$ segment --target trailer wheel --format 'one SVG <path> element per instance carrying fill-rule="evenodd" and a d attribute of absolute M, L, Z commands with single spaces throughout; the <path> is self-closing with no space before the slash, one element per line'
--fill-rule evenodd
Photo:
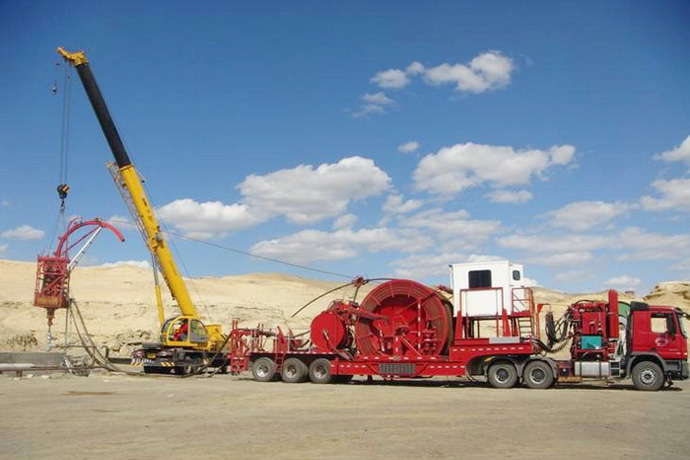
<path fill-rule="evenodd" d="M 496 388 L 511 388 L 515 386 L 518 380 L 517 370 L 513 364 L 505 361 L 501 361 L 493 364 L 489 367 L 487 376 L 489 384 Z"/>
<path fill-rule="evenodd" d="M 543 361 L 536 360 L 529 363 L 525 368 L 523 374 L 523 379 L 528 388 L 537 389 L 545 389 L 550 387 L 554 382 L 554 377 L 552 369 L 550 365 Z"/>
<path fill-rule="evenodd" d="M 276 372 L 276 365 L 274 361 L 267 357 L 261 357 L 254 361 L 252 367 L 252 373 L 254 380 L 261 382 L 268 382 L 272 380 L 275 376 Z"/>
<path fill-rule="evenodd" d="M 326 384 L 330 383 L 332 378 L 331 373 L 331 364 L 329 360 L 324 358 L 320 358 L 313 361 L 309 367 L 309 377 L 312 382 L 318 384 Z"/>
<path fill-rule="evenodd" d="M 660 366 L 651 361 L 642 361 L 634 366 L 632 370 L 632 379 L 636 389 L 644 391 L 656 391 L 660 390 L 665 382 L 664 374 Z"/>
<path fill-rule="evenodd" d="M 287 383 L 299 383 L 303 382 L 307 379 L 309 372 L 307 365 L 297 358 L 288 358 L 283 365 L 281 373 L 282 380 Z"/>

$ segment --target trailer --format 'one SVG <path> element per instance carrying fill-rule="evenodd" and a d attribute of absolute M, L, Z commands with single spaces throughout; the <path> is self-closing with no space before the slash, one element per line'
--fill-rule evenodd
<path fill-rule="evenodd" d="M 435 377 L 485 377 L 492 387 L 511 388 L 521 383 L 530 388 L 548 388 L 558 383 L 595 379 L 613 381 L 631 378 L 637 389 L 657 391 L 667 384 L 689 378 L 687 340 L 683 320 L 688 315 L 680 309 L 668 306 L 652 306 L 641 302 L 621 303 L 616 291 L 609 291 L 607 301 L 579 301 L 567 307 L 564 315 L 556 321 L 543 305 L 535 305 L 532 289 L 524 284 L 523 266 L 506 261 L 479 262 L 450 265 L 451 287 L 430 287 L 411 280 L 395 279 L 376 285 L 362 301 L 336 300 L 314 318 L 309 329 L 309 338 L 279 329 L 241 328 L 235 322 L 231 330 L 228 360 L 234 373 L 250 370 L 256 381 L 265 382 L 280 379 L 287 383 L 311 382 L 319 384 L 347 382 L 355 376 L 378 377 L 387 380 Z M 570 345 L 570 358 L 557 359 L 552 356 Z"/>

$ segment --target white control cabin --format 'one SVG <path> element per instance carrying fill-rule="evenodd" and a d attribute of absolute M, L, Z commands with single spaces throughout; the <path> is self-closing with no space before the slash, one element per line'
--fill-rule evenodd
<path fill-rule="evenodd" d="M 504 307 L 509 315 L 515 313 L 529 310 L 528 297 L 523 279 L 523 266 L 506 261 L 489 261 L 452 264 L 450 266 L 451 284 L 453 291 L 453 301 L 454 317 L 461 313 L 466 317 L 493 317 L 502 314 Z"/>

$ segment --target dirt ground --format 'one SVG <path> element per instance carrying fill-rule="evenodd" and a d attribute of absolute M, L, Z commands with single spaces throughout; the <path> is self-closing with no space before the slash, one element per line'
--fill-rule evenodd
<path fill-rule="evenodd" d="M 247 376 L 180 379 L 162 376 L 138 377 L 96 373 L 88 377 L 54 374 L 49 378 L 35 377 L 18 379 L 0 375 L 0 459 L 202 459 L 206 458 L 271 459 L 340 459 L 363 458 L 388 459 L 549 459 L 690 458 L 690 443 L 687 426 L 690 403 L 690 382 L 679 382 L 674 389 L 653 393 L 640 392 L 627 385 L 607 386 L 603 384 L 561 387 L 549 390 L 498 390 L 479 384 L 445 381 L 421 381 L 393 384 L 354 382 L 343 385 L 256 383 Z"/>

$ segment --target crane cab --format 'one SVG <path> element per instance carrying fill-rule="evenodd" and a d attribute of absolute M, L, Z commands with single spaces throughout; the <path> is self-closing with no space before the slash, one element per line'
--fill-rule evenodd
<path fill-rule="evenodd" d="M 199 319 L 186 316 L 174 316 L 166 320 L 161 329 L 161 334 L 160 341 L 168 346 L 204 348 L 208 341 L 208 335 L 205 326 Z"/>

